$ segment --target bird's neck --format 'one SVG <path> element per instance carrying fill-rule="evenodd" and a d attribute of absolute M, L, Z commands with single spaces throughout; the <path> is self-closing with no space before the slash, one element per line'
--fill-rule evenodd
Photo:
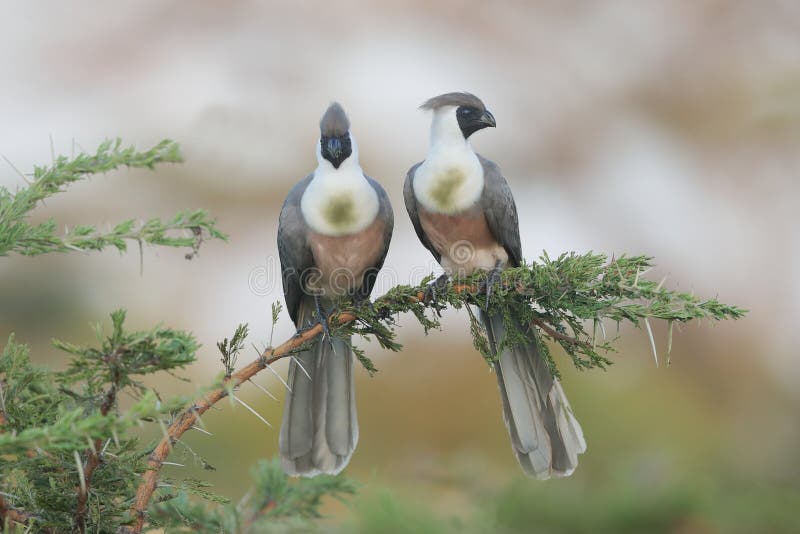
<path fill-rule="evenodd" d="M 417 198 L 424 208 L 434 213 L 454 214 L 470 208 L 478 201 L 483 191 L 484 179 L 482 166 L 477 156 L 461 131 L 457 121 L 454 106 L 449 109 L 439 109 L 435 112 L 431 128 L 431 142 L 426 159 L 416 172 L 414 180 L 414 191 Z"/>
<path fill-rule="evenodd" d="M 453 106 L 446 106 L 435 111 L 431 126 L 430 136 L 429 157 L 434 157 L 440 153 L 444 153 L 473 152 L 472 148 L 468 141 L 464 136 L 458 123 L 456 115 L 456 108 Z"/>

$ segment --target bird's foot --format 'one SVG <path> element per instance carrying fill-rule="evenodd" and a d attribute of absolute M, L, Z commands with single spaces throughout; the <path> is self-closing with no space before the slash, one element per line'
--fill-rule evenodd
<path fill-rule="evenodd" d="M 316 319 L 317 323 L 322 326 L 323 334 L 323 340 L 327 339 L 327 340 L 333 347 L 333 339 L 330 330 L 329 323 L 329 319 L 333 312 L 333 308 L 329 311 L 327 313 L 322 305 L 320 295 L 315 295 Z"/>
<path fill-rule="evenodd" d="M 502 270 L 498 262 L 492 269 L 488 271 L 486 278 L 480 282 L 478 289 L 479 293 L 485 293 L 486 297 L 484 311 L 488 311 L 490 301 L 496 287 L 500 285 L 501 279 L 501 274 Z"/>
<path fill-rule="evenodd" d="M 385 309 L 380 309 L 376 308 L 373 302 L 368 297 L 356 296 L 353 302 L 356 308 L 356 312 L 357 314 L 359 309 L 364 309 L 369 310 L 370 314 L 375 316 L 381 319 L 385 314 Z"/>
<path fill-rule="evenodd" d="M 449 280 L 449 276 L 445 273 L 438 277 L 433 281 L 429 283 L 423 294 L 423 298 L 424 302 L 434 302 L 438 301 L 440 295 L 447 287 Z"/>

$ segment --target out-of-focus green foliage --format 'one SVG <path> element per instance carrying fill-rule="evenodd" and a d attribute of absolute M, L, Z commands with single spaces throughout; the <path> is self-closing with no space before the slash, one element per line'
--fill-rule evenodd
<path fill-rule="evenodd" d="M 354 511 L 344 531 L 366 534 L 376 532 L 386 533 L 465 534 L 637 534 L 641 533 L 664 534 L 674 533 L 707 534 L 767 532 L 778 534 L 788 534 L 800 531 L 800 520 L 794 512 L 800 504 L 800 489 L 780 484 L 761 484 L 748 488 L 742 481 L 710 482 L 706 472 L 688 480 L 638 487 L 629 480 L 607 480 L 587 487 L 569 483 L 532 484 L 529 480 L 517 480 L 497 490 L 481 490 L 469 507 L 457 516 L 433 513 L 424 502 L 383 490 L 376 496 L 357 500 Z"/>
<path fill-rule="evenodd" d="M 288 530 L 306 531 L 312 528 L 308 520 L 320 517 L 319 507 L 324 496 L 343 497 L 354 493 L 354 485 L 340 476 L 321 475 L 311 478 L 302 478 L 290 483 L 277 460 L 261 460 L 252 470 L 254 485 L 240 502 L 213 507 L 189 500 L 185 494 L 153 506 L 152 516 L 153 522 L 175 532 L 234 533 L 284 531 Z"/>
<path fill-rule="evenodd" d="M 0 257 L 13 252 L 30 256 L 53 252 L 100 250 L 112 246 L 125 253 L 128 241 L 175 247 L 187 247 L 191 249 L 187 257 L 194 256 L 204 239 L 228 239 L 216 226 L 215 221 L 204 211 L 180 212 L 167 222 L 156 218 L 139 223 L 132 219 L 120 222 L 109 232 L 102 232 L 93 226 L 79 225 L 59 236 L 53 219 L 32 226 L 26 219 L 41 201 L 64 190 L 66 186 L 95 174 L 108 172 L 123 167 L 153 169 L 156 164 L 182 162 L 178 144 L 166 139 L 147 151 L 137 152 L 133 146 L 124 148 L 120 139 L 100 144 L 95 154 L 80 154 L 72 158 L 58 156 L 50 167 L 36 167 L 27 186 L 13 193 L 0 186 Z"/>
<path fill-rule="evenodd" d="M 73 355 L 66 371 L 58 372 L 32 366 L 27 347 L 10 339 L 0 359 L 3 423 L 0 427 L 0 485 L 6 504 L 25 511 L 37 528 L 63 532 L 72 530 L 81 522 L 93 531 L 113 532 L 125 515 L 142 469 L 147 446 L 138 443 L 136 436 L 139 426 L 146 421 L 160 421 L 185 404 L 185 399 L 160 400 L 155 393 L 134 380 L 132 376 L 177 369 L 193 361 L 197 345 L 191 334 L 167 329 L 154 329 L 148 332 L 126 332 L 123 327 L 124 311 L 112 313 L 113 332 L 107 339 L 100 338 L 100 348 L 80 347 L 60 342 L 55 343 Z M 118 395 L 124 392 L 132 393 L 139 399 L 123 412 L 118 405 Z M 88 491 L 85 513 L 76 513 L 79 492 Z M 99 464 L 93 472 L 89 472 L 90 456 L 99 457 Z"/>

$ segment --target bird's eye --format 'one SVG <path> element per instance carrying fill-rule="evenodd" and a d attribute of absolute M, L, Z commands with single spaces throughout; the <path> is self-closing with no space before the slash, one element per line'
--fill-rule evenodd
<path fill-rule="evenodd" d="M 471 111 L 469 108 L 463 107 L 459 109 L 459 113 L 464 116 L 468 115 L 472 112 Z"/>

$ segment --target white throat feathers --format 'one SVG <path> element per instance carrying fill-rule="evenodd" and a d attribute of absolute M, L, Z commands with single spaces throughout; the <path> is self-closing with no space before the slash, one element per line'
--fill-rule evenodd
<path fill-rule="evenodd" d="M 454 214 L 466 210 L 475 204 L 481 197 L 484 185 L 484 173 L 480 161 L 460 129 L 456 115 L 456 106 L 444 106 L 435 110 L 431 127 L 431 137 L 429 151 L 425 160 L 415 171 L 413 187 L 416 198 L 425 209 L 434 213 Z"/>
<path fill-rule="evenodd" d="M 301 200 L 301 212 L 306 222 L 313 231 L 326 236 L 341 236 L 354 234 L 364 230 L 375 220 L 379 210 L 379 201 L 377 193 L 367 180 L 358 162 L 358 151 L 355 139 L 350 134 L 352 154 L 340 164 L 338 169 L 322 156 L 319 141 L 316 150 L 318 164 Z"/>

